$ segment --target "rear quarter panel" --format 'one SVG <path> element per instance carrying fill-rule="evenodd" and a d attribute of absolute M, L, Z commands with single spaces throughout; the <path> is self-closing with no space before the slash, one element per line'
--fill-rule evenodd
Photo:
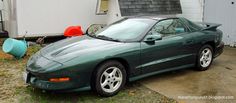
<path fill-rule="evenodd" d="M 218 33 L 218 31 L 204 30 L 205 31 L 201 31 L 195 32 L 195 38 L 194 36 L 197 46 L 196 51 L 198 52 L 201 47 L 205 44 L 209 42 L 214 42 L 214 44 L 215 44 L 213 48 L 218 44 L 220 43 L 219 40 L 220 42 L 220 37 Z"/>

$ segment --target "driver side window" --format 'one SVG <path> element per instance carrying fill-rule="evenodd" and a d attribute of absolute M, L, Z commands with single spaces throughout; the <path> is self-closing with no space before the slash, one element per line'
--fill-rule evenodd
<path fill-rule="evenodd" d="M 179 19 L 166 19 L 161 21 L 160 21 L 151 29 L 150 34 L 159 34 L 163 36 L 161 37 L 164 37 L 178 34 L 188 32 L 188 29 L 183 25 Z"/>

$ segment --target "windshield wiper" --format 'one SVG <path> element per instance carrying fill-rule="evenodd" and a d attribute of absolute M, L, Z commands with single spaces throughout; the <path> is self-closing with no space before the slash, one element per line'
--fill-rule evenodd
<path fill-rule="evenodd" d="M 104 39 L 117 42 L 122 42 L 118 39 L 116 39 L 103 35 L 98 35 L 95 37 L 102 39 Z"/>

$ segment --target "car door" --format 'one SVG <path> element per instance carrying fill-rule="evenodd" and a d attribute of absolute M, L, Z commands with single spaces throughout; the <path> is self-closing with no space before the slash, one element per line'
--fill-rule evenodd
<path fill-rule="evenodd" d="M 149 31 L 141 44 L 141 65 L 138 67 L 141 67 L 143 71 L 141 72 L 146 73 L 147 73 L 155 71 L 165 71 L 173 69 L 177 69 L 188 66 L 193 65 L 194 61 L 194 57 L 192 49 L 194 44 L 194 40 L 190 34 L 191 34 L 188 28 L 184 25 L 183 25 L 179 19 L 166 19 L 160 21 Z M 145 41 L 146 37 L 148 37 L 148 35 L 161 35 L 163 39 L 154 41 L 154 43 L 146 42 Z"/>

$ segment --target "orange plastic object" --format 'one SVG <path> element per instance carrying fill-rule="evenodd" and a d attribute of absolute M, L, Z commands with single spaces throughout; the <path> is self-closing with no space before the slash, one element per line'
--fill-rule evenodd
<path fill-rule="evenodd" d="M 73 36 L 82 36 L 84 34 L 81 28 L 81 26 L 71 26 L 67 28 L 64 33 L 64 36 L 70 37 Z"/>
<path fill-rule="evenodd" d="M 65 78 L 52 78 L 48 81 L 53 82 L 65 82 L 70 80 L 71 79 L 67 77 Z"/>

